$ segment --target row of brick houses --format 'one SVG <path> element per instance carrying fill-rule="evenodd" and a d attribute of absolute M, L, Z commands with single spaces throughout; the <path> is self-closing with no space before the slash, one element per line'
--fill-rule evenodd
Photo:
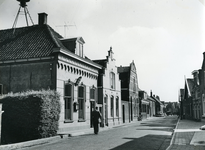
<path fill-rule="evenodd" d="M 39 23 L 36 25 L 18 28 L 0 30 L 0 68 L 1 72 L 0 79 L 0 94 L 6 94 L 10 92 L 19 92 L 29 90 L 52 89 L 58 91 L 61 95 L 60 101 L 61 103 L 61 110 L 59 122 L 59 132 L 65 132 L 70 130 L 74 130 L 90 128 L 92 127 L 92 111 L 97 105 L 102 115 L 102 120 L 101 127 L 112 126 L 137 120 L 141 114 L 144 118 L 151 117 L 162 111 L 163 106 L 158 97 L 151 94 L 150 96 L 139 88 L 136 68 L 133 60 L 129 66 L 123 66 L 117 67 L 115 63 L 114 54 L 112 48 L 108 51 L 108 54 L 105 59 L 91 60 L 85 56 L 83 46 L 86 43 L 82 37 L 70 38 L 64 38 L 52 29 L 47 23 L 47 13 L 39 13 Z"/>
<path fill-rule="evenodd" d="M 185 81 L 184 88 L 179 90 L 179 95 L 180 109 L 181 119 L 193 119 L 197 121 L 201 121 L 202 118 L 205 118 L 205 51 L 203 54 L 203 58 L 202 67 L 199 69 L 192 72 L 193 77 L 191 78 L 185 78 Z"/>

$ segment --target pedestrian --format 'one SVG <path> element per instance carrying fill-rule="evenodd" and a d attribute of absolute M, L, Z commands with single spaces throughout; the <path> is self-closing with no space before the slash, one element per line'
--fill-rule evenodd
<path fill-rule="evenodd" d="M 92 113 L 92 117 L 94 129 L 94 133 L 97 134 L 98 134 L 99 128 L 99 119 L 101 119 L 101 115 L 99 111 L 98 112 L 98 107 L 96 107 L 94 111 Z"/>

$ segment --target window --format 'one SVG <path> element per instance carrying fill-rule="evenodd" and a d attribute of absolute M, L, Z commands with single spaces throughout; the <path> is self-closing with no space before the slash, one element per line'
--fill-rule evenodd
<path fill-rule="evenodd" d="M 120 117 L 119 116 L 119 98 L 117 96 L 116 101 L 116 116 Z"/>
<path fill-rule="evenodd" d="M 136 81 L 134 77 L 133 80 L 133 92 L 136 92 L 136 82 L 135 84 Z"/>
<path fill-rule="evenodd" d="M 73 85 L 70 83 L 66 84 L 65 83 L 64 94 L 65 108 L 65 120 L 70 120 L 74 119 L 72 118 L 73 106 L 72 108 L 73 104 Z"/>
<path fill-rule="evenodd" d="M 91 88 L 90 91 L 90 99 L 95 100 L 95 93 L 96 89 L 95 88 Z"/>
<path fill-rule="evenodd" d="M 114 117 L 114 98 L 115 97 L 111 96 L 111 108 L 110 106 L 111 112 L 111 117 Z"/>
<path fill-rule="evenodd" d="M 0 95 L 3 95 L 3 86 L 4 85 L 0 84 Z"/>
<path fill-rule="evenodd" d="M 79 43 L 79 56 L 82 57 L 83 57 L 83 44 Z"/>
<path fill-rule="evenodd" d="M 111 72 L 110 75 L 110 83 L 111 89 L 115 89 L 115 76 L 114 72 Z"/>
<path fill-rule="evenodd" d="M 79 120 L 84 120 L 85 119 L 84 115 L 85 105 L 85 87 L 83 86 L 79 86 L 78 89 L 78 102 L 79 106 L 78 115 Z"/>

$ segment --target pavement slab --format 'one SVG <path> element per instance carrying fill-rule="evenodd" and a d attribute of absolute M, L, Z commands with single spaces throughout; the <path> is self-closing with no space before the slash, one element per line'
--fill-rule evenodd
<path fill-rule="evenodd" d="M 198 131 L 200 132 L 195 132 L 193 137 L 190 143 L 190 145 L 204 145 L 205 147 L 205 131 Z"/>

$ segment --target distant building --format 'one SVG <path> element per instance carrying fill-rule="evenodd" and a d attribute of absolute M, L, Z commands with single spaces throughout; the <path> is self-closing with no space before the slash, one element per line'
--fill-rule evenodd
<path fill-rule="evenodd" d="M 118 71 L 121 82 L 121 90 L 122 108 L 122 117 L 123 123 L 130 122 L 137 118 L 139 115 L 139 96 L 138 94 L 139 90 L 137 74 L 135 65 L 133 60 L 133 62 L 129 65 L 131 66 L 122 66 L 118 67 Z"/>
<path fill-rule="evenodd" d="M 199 78 L 200 84 L 201 98 L 201 102 L 202 112 L 201 113 L 203 118 L 205 118 L 205 51 L 203 54 L 203 60 L 201 69 L 199 71 Z"/>
<path fill-rule="evenodd" d="M 200 84 L 199 77 L 199 72 L 200 71 L 196 70 L 192 72 L 193 78 L 193 86 L 192 91 L 193 111 L 193 119 L 197 120 L 201 120 L 202 114 L 202 108 L 201 103 L 202 105 L 201 96 Z"/>
<path fill-rule="evenodd" d="M 139 91 L 139 114 L 142 115 L 142 119 L 147 119 L 145 118 L 153 117 L 155 114 L 155 103 L 156 101 L 152 98 L 149 96 L 148 95 L 146 92 L 141 90 L 142 91 Z"/>
<path fill-rule="evenodd" d="M 193 117 L 193 100 L 192 95 L 193 97 L 192 93 L 194 84 L 194 80 L 192 79 L 185 79 L 184 95 L 183 102 L 183 117 L 186 119 L 192 119 Z"/>

